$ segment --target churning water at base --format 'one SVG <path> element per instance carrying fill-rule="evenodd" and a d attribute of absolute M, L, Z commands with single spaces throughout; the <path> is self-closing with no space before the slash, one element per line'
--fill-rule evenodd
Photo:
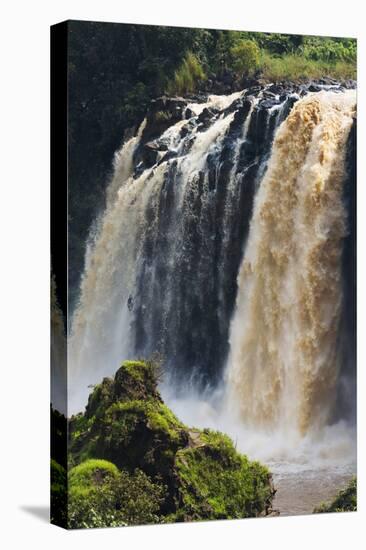
<path fill-rule="evenodd" d="M 307 513 L 323 500 L 332 497 L 342 483 L 356 472 L 356 430 L 336 410 L 344 356 L 340 334 L 342 312 L 345 308 L 342 273 L 343 243 L 349 230 L 344 195 L 347 141 L 355 114 L 355 91 L 331 90 L 301 96 L 291 93 L 268 101 L 263 90 L 253 95 L 242 92 L 226 96 L 210 96 L 205 103 L 188 103 L 181 118 L 147 144 L 145 136 L 149 121 L 144 121 L 135 137 L 125 143 L 115 160 L 115 173 L 107 192 L 107 207 L 88 246 L 78 305 L 74 313 L 69 340 L 69 415 L 84 407 L 91 384 L 98 383 L 103 376 L 112 376 L 124 358 L 140 356 L 147 357 L 157 350 L 164 358 L 167 376 L 161 393 L 169 406 L 186 424 L 228 432 L 239 450 L 269 466 L 278 490 L 274 505 L 284 514 Z"/>
<path fill-rule="evenodd" d="M 309 514 L 322 502 L 332 500 L 337 492 L 356 474 L 356 429 L 343 421 L 314 432 L 309 432 L 306 436 L 302 436 L 296 431 L 289 432 L 285 429 L 265 430 L 246 426 L 238 415 L 237 417 L 224 406 L 224 387 L 210 394 L 198 394 L 193 389 L 185 395 L 178 395 L 175 388 L 164 385 L 161 389 L 164 400 L 181 420 L 187 424 L 201 429 L 209 428 L 227 433 L 232 439 L 237 449 L 254 460 L 258 460 L 267 465 L 272 474 L 275 487 L 277 492 L 273 504 L 273 509 L 284 515 Z"/>

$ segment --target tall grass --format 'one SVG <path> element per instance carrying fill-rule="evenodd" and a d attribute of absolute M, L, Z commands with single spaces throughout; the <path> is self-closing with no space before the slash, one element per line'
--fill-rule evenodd
<path fill-rule="evenodd" d="M 168 84 L 167 90 L 170 95 L 194 92 L 197 88 L 199 83 L 206 79 L 206 75 L 197 57 L 192 52 L 188 52 L 185 57 L 179 68 L 175 71 L 173 79 Z"/>
<path fill-rule="evenodd" d="M 271 80 L 284 80 L 289 79 L 293 80 L 312 79 L 331 77 L 337 79 L 355 79 L 357 71 L 355 62 L 345 60 L 329 61 L 308 59 L 300 55 L 292 54 L 285 54 L 281 56 L 274 55 L 262 49 L 259 66 L 263 74 L 264 78 Z"/>

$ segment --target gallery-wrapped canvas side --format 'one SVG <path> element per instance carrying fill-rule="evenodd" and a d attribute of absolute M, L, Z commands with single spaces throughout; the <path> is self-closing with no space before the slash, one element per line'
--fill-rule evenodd
<path fill-rule="evenodd" d="M 67 369 L 67 342 L 66 335 L 67 313 L 67 157 L 67 22 L 51 26 L 51 286 L 51 410 L 51 497 L 50 518 L 52 523 L 67 528 Z"/>

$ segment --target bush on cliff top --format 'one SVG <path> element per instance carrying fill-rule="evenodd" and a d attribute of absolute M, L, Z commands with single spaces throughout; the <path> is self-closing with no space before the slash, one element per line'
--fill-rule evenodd
<path fill-rule="evenodd" d="M 71 503 L 69 509 L 71 526 L 90 526 L 200 520 L 204 519 L 239 518 L 263 515 L 269 511 L 274 493 L 270 475 L 267 469 L 237 452 L 228 436 L 208 430 L 190 429 L 181 422 L 163 402 L 157 388 L 156 374 L 158 370 L 153 362 L 135 361 L 125 361 L 116 374 L 114 380 L 106 379 L 95 388 L 89 399 L 85 414 L 79 414 L 70 420 L 71 443 L 70 448 L 70 464 L 77 464 L 69 473 Z M 133 501 L 123 497 L 124 505 L 117 496 L 115 487 L 119 486 L 119 494 L 133 494 L 133 485 L 140 484 L 139 494 L 145 503 L 146 515 L 142 515 L 142 505 L 135 510 Z"/>
<path fill-rule="evenodd" d="M 260 50 L 256 42 L 252 40 L 240 40 L 237 44 L 232 47 L 230 51 L 231 57 L 231 63 L 234 70 L 248 75 L 252 74 L 259 65 L 260 55 Z"/>

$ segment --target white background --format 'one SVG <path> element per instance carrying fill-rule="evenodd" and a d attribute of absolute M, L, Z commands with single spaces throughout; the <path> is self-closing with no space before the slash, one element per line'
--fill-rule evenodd
<path fill-rule="evenodd" d="M 1 112 L 0 123 L 2 142 L 1 150 L 0 239 L 1 254 L 0 317 L 1 322 L 0 433 L 0 543 L 3 548 L 71 549 L 122 548 L 233 548 L 308 549 L 364 547 L 366 514 L 365 493 L 365 407 L 366 387 L 363 366 L 365 351 L 362 332 L 365 325 L 365 257 L 364 250 L 365 220 L 365 55 L 364 20 L 361 0 L 246 1 L 152 0 L 79 0 L 6 2 L 2 1 L 0 30 L 1 52 L 0 76 Z M 358 201 L 359 221 L 358 245 L 359 373 L 359 513 L 351 514 L 229 521 L 194 524 L 68 532 L 47 524 L 49 449 L 49 139 L 49 25 L 69 18 L 106 21 L 146 23 L 341 36 L 357 36 L 359 40 L 359 167 Z"/>

